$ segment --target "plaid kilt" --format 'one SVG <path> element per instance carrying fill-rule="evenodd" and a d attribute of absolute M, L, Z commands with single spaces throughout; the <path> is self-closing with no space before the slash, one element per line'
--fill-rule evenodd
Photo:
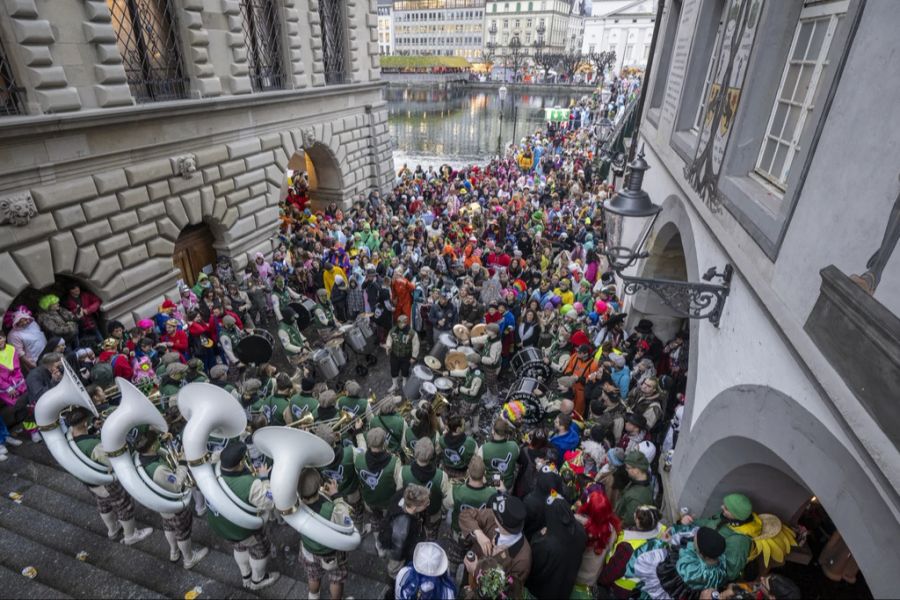
<path fill-rule="evenodd" d="M 269 557 L 271 543 L 264 530 L 260 530 L 242 541 L 233 543 L 233 550 L 239 552 L 248 551 L 252 559 L 259 560 Z"/>
<path fill-rule="evenodd" d="M 306 551 L 304 547 L 301 552 L 301 557 L 303 561 L 308 581 L 320 581 L 326 576 L 331 584 L 343 583 L 348 578 L 347 556 L 346 552 L 335 552 L 325 555 L 315 555 Z M 329 570 L 325 565 L 329 563 L 333 566 Z"/>
<path fill-rule="evenodd" d="M 191 539 L 193 511 L 190 506 L 181 511 L 170 516 L 168 513 L 161 514 L 162 518 L 162 527 L 164 531 L 175 532 L 177 541 L 186 541 Z"/>
<path fill-rule="evenodd" d="M 115 513 L 117 520 L 122 521 L 127 521 L 133 519 L 135 515 L 135 509 L 133 500 L 124 489 L 119 482 L 115 481 L 102 487 L 108 492 L 108 496 L 103 498 L 95 495 L 99 512 L 102 514 Z"/>

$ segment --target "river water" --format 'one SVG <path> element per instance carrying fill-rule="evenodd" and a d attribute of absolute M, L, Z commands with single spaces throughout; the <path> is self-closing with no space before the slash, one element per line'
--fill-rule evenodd
<path fill-rule="evenodd" d="M 455 167 L 467 164 L 478 164 L 486 162 L 497 153 L 498 133 L 504 146 L 516 138 L 521 139 L 525 134 L 545 127 L 544 108 L 568 107 L 571 101 L 581 98 L 583 93 L 571 92 L 509 93 L 503 105 L 503 123 L 500 129 L 500 101 L 496 90 L 475 90 L 461 86 L 455 87 L 391 87 L 386 90 L 386 98 L 389 104 L 389 127 L 394 150 L 394 160 L 397 171 L 406 163 L 412 170 L 417 165 L 437 167 L 445 162 Z"/>

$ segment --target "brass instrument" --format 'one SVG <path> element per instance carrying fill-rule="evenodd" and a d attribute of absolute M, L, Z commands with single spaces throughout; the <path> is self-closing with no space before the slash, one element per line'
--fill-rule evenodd
<path fill-rule="evenodd" d="M 451 405 L 449 400 L 445 396 L 439 392 L 437 392 L 432 402 L 432 411 L 435 415 L 442 409 L 449 409 Z"/>
<path fill-rule="evenodd" d="M 311 426 L 315 423 L 315 417 L 311 413 L 307 412 L 294 421 L 286 424 L 285 426 L 291 428 L 297 427 L 295 428 L 305 429 Z"/>
<path fill-rule="evenodd" d="M 170 433 L 166 433 L 159 436 L 160 444 L 160 453 L 167 467 L 175 474 L 180 463 L 185 462 L 183 452 L 178 451 L 175 444 L 173 435 Z M 185 481 L 185 487 L 196 488 L 196 482 L 188 469 Z"/>

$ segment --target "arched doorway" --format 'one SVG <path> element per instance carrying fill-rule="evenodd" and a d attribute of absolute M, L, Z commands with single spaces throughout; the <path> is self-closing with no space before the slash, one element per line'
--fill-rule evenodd
<path fill-rule="evenodd" d="M 674 223 L 668 221 L 651 240 L 649 255 L 639 273 L 639 277 L 682 281 L 687 281 L 688 274 L 684 248 L 680 231 Z M 651 320 L 654 324 L 654 333 L 664 341 L 672 339 L 677 332 L 683 329 L 685 320 L 662 301 L 656 293 L 648 290 L 642 290 L 633 297 L 630 304 L 629 321 L 633 325 L 643 318 Z"/>
<path fill-rule="evenodd" d="M 39 305 L 40 299 L 49 294 L 57 295 L 64 304 L 70 290 L 76 285 L 79 289 L 82 300 L 85 292 L 102 300 L 101 295 L 90 285 L 85 281 L 69 275 L 54 274 L 54 284 L 38 289 L 29 286 L 19 292 L 5 309 L 11 311 L 20 306 L 25 305 L 36 317 L 40 311 Z M 100 332 L 106 331 L 103 307 L 101 302 L 100 310 L 93 315 L 93 320 Z M 96 341 L 92 333 L 80 332 L 78 341 L 82 345 L 86 346 Z M 5 321 L 3 325 L 4 330 L 8 330 Z"/>
<path fill-rule="evenodd" d="M 173 264 L 181 273 L 184 283 L 190 286 L 194 285 L 199 274 L 205 271 L 211 274 L 216 264 L 217 254 L 214 246 L 215 238 L 209 226 L 205 223 L 187 226 L 183 229 L 176 241 L 173 256 Z"/>
<path fill-rule="evenodd" d="M 293 184 L 294 189 L 307 196 L 313 207 L 318 208 L 323 208 L 333 201 L 340 205 L 343 200 L 343 181 L 339 163 L 330 150 L 324 145 L 320 143 L 315 143 L 311 147 L 296 151 L 289 160 L 287 177 L 282 192 L 282 197 L 287 197 L 288 185 Z"/>

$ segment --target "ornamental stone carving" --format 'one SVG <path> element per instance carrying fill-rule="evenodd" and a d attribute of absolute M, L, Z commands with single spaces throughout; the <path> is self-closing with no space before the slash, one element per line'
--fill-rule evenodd
<path fill-rule="evenodd" d="M 302 137 L 302 143 L 304 149 L 308 149 L 315 145 L 318 141 L 316 137 L 314 129 L 310 127 L 310 128 L 303 129 L 301 133 Z"/>
<path fill-rule="evenodd" d="M 8 224 L 16 226 L 24 226 L 28 224 L 33 217 L 37 215 L 37 208 L 29 191 L 25 191 L 2 197 L 0 197 L 0 224 Z"/>
<path fill-rule="evenodd" d="M 195 154 L 187 154 L 178 157 L 176 160 L 178 171 L 184 179 L 189 179 L 193 177 L 197 170 L 197 162 Z"/>

